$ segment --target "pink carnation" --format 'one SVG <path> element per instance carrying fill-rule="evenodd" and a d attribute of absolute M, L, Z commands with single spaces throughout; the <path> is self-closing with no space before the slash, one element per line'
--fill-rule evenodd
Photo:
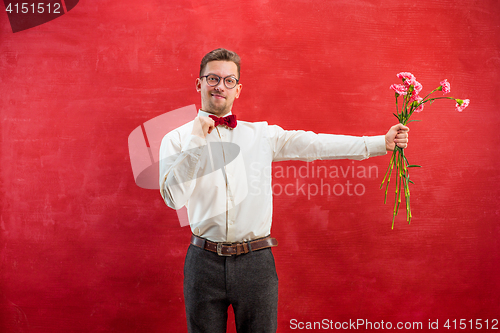
<path fill-rule="evenodd" d="M 457 100 L 456 107 L 456 111 L 461 112 L 468 106 L 470 101 L 469 99 L 464 99 L 466 100 Z"/>
<path fill-rule="evenodd" d="M 420 98 L 421 101 L 421 98 L 419 97 L 419 93 L 422 89 L 422 85 L 417 81 L 413 79 L 414 80 L 405 81 L 405 85 L 407 81 L 409 85 L 413 86 L 413 90 L 412 90 L 410 98 L 410 102 L 416 101 Z"/>
<path fill-rule="evenodd" d="M 413 88 L 411 95 L 410 101 L 415 101 L 422 89 L 423 87 L 421 83 L 417 81 L 415 77 L 410 73 L 407 73 L 403 72 L 398 74 L 400 77 L 404 78 L 404 85 L 409 89 L 411 85 Z"/>
<path fill-rule="evenodd" d="M 414 80 L 411 82 L 414 87 L 414 92 L 417 94 L 419 94 L 423 87 L 421 83 L 415 80 Z"/>
<path fill-rule="evenodd" d="M 409 78 L 404 81 L 404 84 L 408 86 L 412 85 L 414 86 L 414 90 L 416 90 L 418 94 L 422 89 L 422 85 L 413 77 L 414 78 Z"/>
<path fill-rule="evenodd" d="M 442 92 L 443 90 L 443 95 L 444 95 L 450 92 L 451 91 L 450 88 L 450 83 L 446 81 L 448 80 L 446 78 L 444 81 L 440 82 L 441 88 Z"/>
<path fill-rule="evenodd" d="M 398 74 L 397 73 L 397 77 L 401 79 L 408 80 L 413 80 L 411 79 L 415 80 L 415 78 L 413 74 L 408 72 L 402 72 Z"/>
<path fill-rule="evenodd" d="M 424 107 L 424 103 L 423 103 L 419 105 L 414 111 L 418 113 L 419 112 L 423 111 Z M 418 104 L 419 103 L 424 99 L 419 96 L 416 96 L 415 100 Z"/>
<path fill-rule="evenodd" d="M 400 95 L 406 95 L 407 91 L 407 87 L 405 85 L 401 84 L 392 84 L 389 88 L 393 90 Z"/>

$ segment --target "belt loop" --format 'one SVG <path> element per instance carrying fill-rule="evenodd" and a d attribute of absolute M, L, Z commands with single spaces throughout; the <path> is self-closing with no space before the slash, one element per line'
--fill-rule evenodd
<path fill-rule="evenodd" d="M 206 242 L 205 238 L 200 238 L 202 239 L 201 248 L 205 250 L 205 246 Z"/>
<path fill-rule="evenodd" d="M 251 253 L 252 251 L 251 245 L 250 241 L 247 242 L 248 248 L 248 252 Z"/>

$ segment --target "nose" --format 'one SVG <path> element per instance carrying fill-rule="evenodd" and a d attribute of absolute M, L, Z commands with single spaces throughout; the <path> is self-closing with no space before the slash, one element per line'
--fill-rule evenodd
<path fill-rule="evenodd" d="M 222 79 L 221 78 L 216 86 L 214 86 L 214 90 L 215 89 L 219 91 L 223 91 L 224 89 L 224 82 L 223 82 L 224 80 Z"/>

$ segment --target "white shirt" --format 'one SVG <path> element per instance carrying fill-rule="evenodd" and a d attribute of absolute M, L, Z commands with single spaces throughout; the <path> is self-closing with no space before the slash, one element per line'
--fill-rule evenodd
<path fill-rule="evenodd" d="M 251 240 L 269 235 L 271 230 L 273 205 L 272 188 L 272 172 L 271 163 L 275 161 L 294 160 L 308 161 L 330 159 L 353 159 L 358 160 L 386 154 L 385 136 L 360 137 L 328 134 L 317 134 L 310 131 L 290 131 L 266 122 L 248 122 L 238 120 L 236 128 L 230 129 L 219 125 L 204 139 L 192 134 L 193 121 L 181 126 L 165 135 L 160 146 L 160 192 L 166 204 L 173 209 L 179 209 L 186 205 L 192 233 L 215 242 L 238 242 Z M 198 116 L 209 116 L 210 114 L 200 110 Z"/>

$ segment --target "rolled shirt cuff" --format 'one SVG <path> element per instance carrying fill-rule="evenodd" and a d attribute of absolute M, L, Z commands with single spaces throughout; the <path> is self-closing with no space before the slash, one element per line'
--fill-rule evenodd
<path fill-rule="evenodd" d="M 386 154 L 387 152 L 386 148 L 385 135 L 379 135 L 377 136 L 366 136 L 362 137 L 364 138 L 366 144 L 368 157 L 381 156 Z"/>

